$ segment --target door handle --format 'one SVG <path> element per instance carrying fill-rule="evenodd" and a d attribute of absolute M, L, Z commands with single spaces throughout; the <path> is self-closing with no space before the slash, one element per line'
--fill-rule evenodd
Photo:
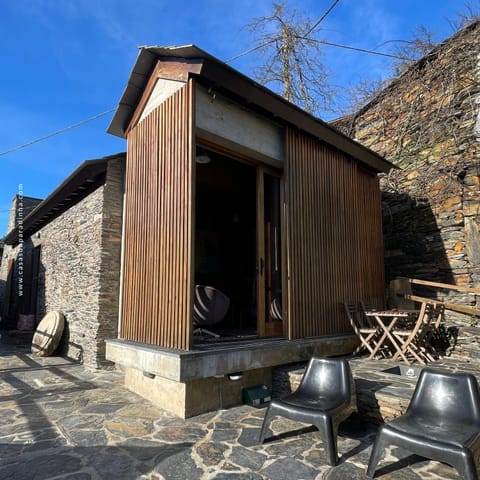
<path fill-rule="evenodd" d="M 262 258 L 260 258 L 258 262 L 258 266 L 257 270 L 260 276 L 262 276 L 264 271 L 264 259 Z"/>

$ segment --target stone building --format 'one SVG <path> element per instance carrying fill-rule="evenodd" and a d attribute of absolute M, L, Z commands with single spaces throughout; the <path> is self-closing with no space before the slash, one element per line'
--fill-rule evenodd
<path fill-rule="evenodd" d="M 17 317 L 18 312 L 7 311 L 7 308 L 17 308 L 11 300 L 18 296 L 18 292 L 9 286 L 12 285 L 18 285 L 16 274 L 19 268 L 13 269 L 12 266 L 14 261 L 11 254 L 9 247 L 5 245 L 3 239 L 0 242 L 0 250 L 2 254 L 2 258 L 0 261 L 0 317 L 2 320 L 2 326 L 14 326 L 13 316 Z M 17 194 L 13 197 L 7 227 L 7 233 L 14 229 L 16 225 L 23 224 L 24 218 L 43 200 L 38 198 L 28 197 L 23 195 L 23 187 L 19 185 Z M 7 283 L 9 285 L 8 294 L 6 297 Z M 24 245 L 24 250 L 28 250 L 28 246 Z M 10 273 L 10 279 L 8 279 L 8 273 Z"/>
<path fill-rule="evenodd" d="M 334 125 L 359 142 L 380 154 L 399 167 L 381 179 L 384 233 L 386 280 L 403 276 L 467 286 L 479 285 L 480 277 L 480 160 L 479 156 L 480 122 L 480 22 L 474 22 L 439 45 L 426 56 L 411 66 L 370 102 L 354 115 L 337 120 Z M 449 298 L 463 304 L 474 304 L 475 298 L 471 295 L 449 293 Z"/>
<path fill-rule="evenodd" d="M 1 328 L 16 328 L 19 315 L 31 315 L 36 325 L 48 311 L 59 310 L 65 315 L 66 326 L 62 342 L 63 354 L 90 367 L 99 367 L 105 365 L 105 339 L 117 336 L 118 299 L 120 271 L 124 153 L 95 160 L 86 161 L 52 193 L 45 200 L 31 199 L 18 195 L 13 200 L 8 232 L 4 239 L 3 261 L 0 267 L 0 314 L 2 318 Z"/>

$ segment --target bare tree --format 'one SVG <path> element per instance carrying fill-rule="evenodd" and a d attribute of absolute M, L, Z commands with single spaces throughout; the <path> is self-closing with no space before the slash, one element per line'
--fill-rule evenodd
<path fill-rule="evenodd" d="M 321 44 L 312 37 L 312 33 L 319 22 L 315 22 L 310 18 L 304 16 L 294 9 L 288 7 L 284 0 L 273 4 L 273 11 L 272 15 L 254 19 L 247 27 L 253 37 L 255 49 L 259 51 L 262 58 L 262 64 L 255 69 L 255 79 L 264 85 L 268 85 L 288 100 L 312 114 L 318 115 L 321 111 L 330 110 L 333 98 L 333 90 L 328 81 L 328 73 L 321 59 L 322 53 Z"/>
<path fill-rule="evenodd" d="M 417 27 L 411 40 L 400 40 L 396 41 L 398 44 L 394 50 L 394 54 L 405 59 L 401 60 L 395 60 L 392 66 L 393 76 L 396 77 L 400 75 L 413 63 L 426 55 L 436 47 L 438 43 L 434 38 L 434 34 L 424 26 L 421 25 Z"/>
<path fill-rule="evenodd" d="M 464 10 L 457 14 L 456 18 L 448 20 L 454 31 L 456 31 L 463 28 L 472 23 L 480 20 L 480 0 L 478 0 L 475 2 L 469 1 L 464 3 Z"/>
<path fill-rule="evenodd" d="M 401 75 L 415 62 L 424 57 L 439 44 L 435 39 L 433 33 L 424 26 L 417 27 L 411 40 L 391 40 L 382 44 L 381 46 L 391 43 L 397 44 L 392 53 L 400 58 L 394 61 L 391 68 L 392 74 L 382 81 L 370 80 L 362 80 L 348 92 L 349 96 L 348 107 L 344 110 L 348 113 L 352 113 L 358 110 L 365 105 L 377 95 L 395 78 Z M 455 33 L 456 32 L 472 23 L 480 20 L 480 0 L 475 0 L 477 2 L 469 1 L 464 4 L 463 10 L 458 13 L 454 19 L 447 19 Z"/>
<path fill-rule="evenodd" d="M 390 83 L 391 79 L 379 80 L 364 80 L 360 80 L 360 81 L 352 87 L 347 89 L 346 92 L 348 99 L 347 105 L 341 113 L 347 115 L 357 112 L 359 110 L 372 100 Z"/>
<path fill-rule="evenodd" d="M 347 105 L 344 109 L 344 113 L 349 114 L 354 113 L 371 101 L 395 79 L 404 73 L 411 65 L 434 49 L 438 43 L 434 39 L 433 33 L 429 31 L 423 26 L 417 27 L 411 40 L 390 40 L 381 44 L 381 47 L 392 43 L 396 45 L 392 51 L 392 54 L 395 58 L 391 65 L 391 74 L 384 79 L 380 80 L 373 80 L 365 79 L 361 80 L 354 86 L 347 90 L 348 98 Z"/>

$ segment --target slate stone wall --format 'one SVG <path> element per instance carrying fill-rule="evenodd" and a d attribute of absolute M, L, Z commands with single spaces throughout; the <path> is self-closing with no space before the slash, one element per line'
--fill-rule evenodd
<path fill-rule="evenodd" d="M 7 233 L 25 219 L 28 215 L 42 200 L 37 198 L 23 196 L 23 186 L 19 184 L 17 194 L 12 198 L 11 206 L 7 228 Z M 4 306 L 4 302 L 6 291 L 6 283 L 8 272 L 9 259 L 17 256 L 18 249 L 12 250 L 8 245 L 3 245 L 2 258 L 0 262 L 0 318 L 5 317 Z M 16 290 L 18 287 L 18 276 L 16 270 L 12 281 L 15 291 L 15 295 L 17 294 Z M 27 253 L 31 248 L 30 242 L 26 242 L 24 246 L 24 253 Z"/>
<path fill-rule="evenodd" d="M 440 45 L 430 54 L 407 70 L 369 104 L 353 116 L 337 121 L 335 126 L 400 167 L 381 179 L 386 273 L 387 281 L 398 276 L 405 276 L 467 286 L 480 285 L 480 39 L 480 23 L 476 22 Z M 474 295 L 443 292 L 440 296 L 465 305 L 479 305 Z M 435 292 L 426 290 L 416 292 L 432 298 Z"/>
<path fill-rule="evenodd" d="M 105 364 L 105 339 L 117 338 L 119 307 L 120 277 L 120 271 L 122 236 L 123 206 L 123 189 L 124 167 L 123 161 L 109 162 L 106 181 L 103 190 L 103 211 L 101 241 L 101 250 L 99 280 L 100 289 L 98 296 L 99 314 L 97 322 L 95 355 L 98 363 Z"/>
<path fill-rule="evenodd" d="M 41 250 L 36 303 L 36 319 L 38 323 L 48 311 L 59 310 L 65 315 L 66 327 L 60 348 L 61 353 L 90 367 L 96 368 L 111 366 L 105 359 L 105 338 L 116 338 L 117 334 L 123 194 L 123 161 L 118 160 L 109 160 L 105 183 L 41 229 L 24 243 L 24 250 L 40 246 Z M 17 256 L 19 248 L 6 246 L 10 258 Z M 0 279 L 6 279 L 6 269 L 1 266 Z"/>

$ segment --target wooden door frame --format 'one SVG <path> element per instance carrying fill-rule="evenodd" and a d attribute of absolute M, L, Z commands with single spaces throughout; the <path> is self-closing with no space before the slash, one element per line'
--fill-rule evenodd
<path fill-rule="evenodd" d="M 282 273 L 281 279 L 282 299 L 282 336 L 287 334 L 287 319 L 285 306 L 287 301 L 286 266 L 287 255 L 284 249 L 287 245 L 286 241 L 284 202 L 285 196 L 284 187 L 285 189 L 284 175 L 283 171 L 265 163 L 263 161 L 236 151 L 203 137 L 199 131 L 195 138 L 194 145 L 223 155 L 235 161 L 248 164 L 256 168 L 256 225 L 257 233 L 256 273 L 257 313 L 257 336 L 262 337 L 267 336 L 266 327 L 265 294 L 265 268 L 263 268 L 263 274 L 260 278 L 260 260 L 265 260 L 264 192 L 264 188 L 263 175 L 267 174 L 280 179 L 280 234 L 281 238 L 280 247 L 281 251 L 280 253 Z M 261 283 L 264 287 L 259 287 Z"/>
<path fill-rule="evenodd" d="M 261 337 L 283 335 L 287 333 L 285 310 L 283 306 L 285 299 L 286 285 L 284 284 L 285 276 L 285 264 L 284 260 L 285 256 L 283 249 L 285 245 L 283 212 L 284 186 L 282 173 L 259 164 L 256 171 L 257 185 L 257 292 L 257 335 Z M 277 330 L 267 324 L 266 297 L 266 275 L 265 226 L 265 187 L 264 183 L 265 174 L 279 179 L 280 183 L 280 195 L 279 202 L 280 210 L 279 214 L 280 218 L 280 260 L 282 271 L 281 280 L 282 302 L 282 320 L 281 325 Z"/>
<path fill-rule="evenodd" d="M 261 166 L 257 166 L 256 171 L 256 238 L 257 248 L 256 261 L 257 295 L 257 335 L 261 337 L 266 336 L 266 331 L 265 288 L 266 281 L 265 276 L 265 234 L 264 211 L 264 171 Z"/>

